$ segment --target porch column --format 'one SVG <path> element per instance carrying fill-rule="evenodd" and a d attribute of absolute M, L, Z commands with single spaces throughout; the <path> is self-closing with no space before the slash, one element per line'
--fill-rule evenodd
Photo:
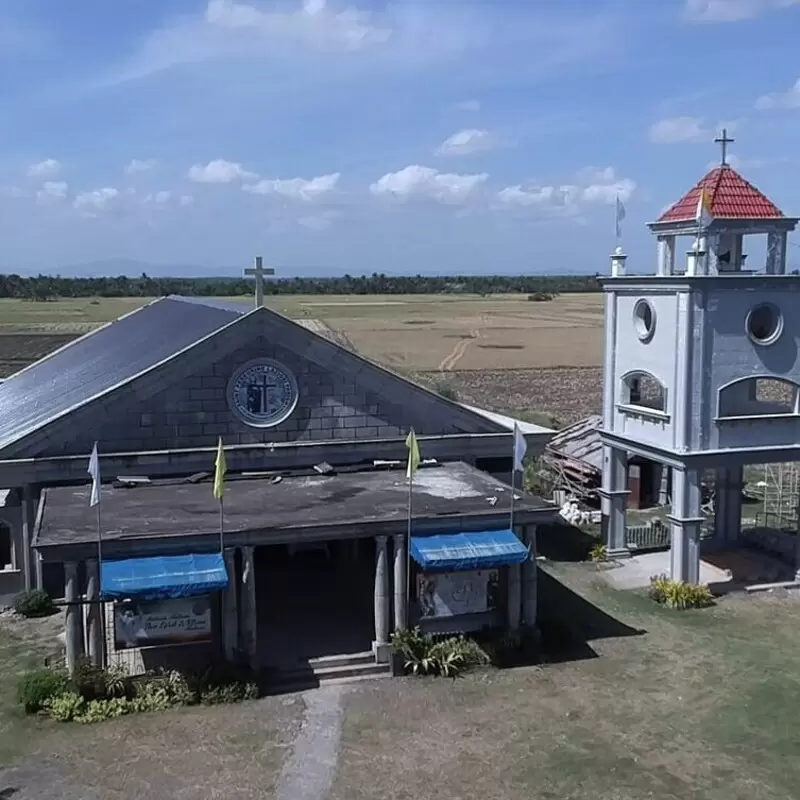
<path fill-rule="evenodd" d="M 786 255 L 787 233 L 784 231 L 776 231 L 768 234 L 767 245 L 766 274 L 785 274 L 786 264 Z"/>
<path fill-rule="evenodd" d="M 22 489 L 22 553 L 17 555 L 16 567 L 22 570 L 25 590 L 33 589 L 35 577 L 31 568 L 32 560 L 32 552 L 31 545 L 34 536 L 35 518 L 35 506 L 33 498 L 33 488 L 29 485 L 24 485 Z"/>
<path fill-rule="evenodd" d="M 394 535 L 394 625 L 395 631 L 405 630 L 408 626 L 408 552 L 405 534 Z"/>
<path fill-rule="evenodd" d="M 249 666 L 254 670 L 258 670 L 259 664 L 258 652 L 256 590 L 256 577 L 253 546 L 246 546 L 241 548 L 242 558 L 242 583 L 241 610 L 243 647 Z"/>
<path fill-rule="evenodd" d="M 381 535 L 375 537 L 376 556 L 374 594 L 374 613 L 375 639 L 373 643 L 373 652 L 378 663 L 387 663 L 389 655 L 389 641 L 388 637 L 389 615 L 389 584 L 387 564 L 387 536 Z"/>
<path fill-rule="evenodd" d="M 538 566 L 536 560 L 536 525 L 527 525 L 524 530 L 524 542 L 530 550 L 530 558 L 522 564 L 521 570 L 522 590 L 522 626 L 531 629 L 536 628 L 537 620 Z"/>
<path fill-rule="evenodd" d="M 86 599 L 88 605 L 87 612 L 87 629 L 86 640 L 88 657 L 91 665 L 101 667 L 105 666 L 103 618 L 103 608 L 100 597 L 100 579 L 98 562 L 95 558 L 86 561 L 87 580 Z"/>
<path fill-rule="evenodd" d="M 238 590 L 240 578 L 237 568 L 236 559 L 236 548 L 226 548 L 224 552 L 224 560 L 228 578 L 228 587 L 222 594 L 222 633 L 224 653 L 226 661 L 233 663 L 237 660 L 240 649 L 239 640 L 239 627 Z"/>
<path fill-rule="evenodd" d="M 521 608 L 522 595 L 521 592 L 521 564 L 512 564 L 507 567 L 508 585 L 507 627 L 510 633 L 518 631 L 520 626 Z"/>
<path fill-rule="evenodd" d="M 716 469 L 715 510 L 715 521 L 714 542 L 716 546 L 734 546 L 738 541 L 741 530 L 743 475 L 742 467 Z"/>
<path fill-rule="evenodd" d="M 626 545 L 626 505 L 628 493 L 627 484 L 627 463 L 626 453 L 620 449 L 603 445 L 603 467 L 601 495 L 602 509 L 603 540 L 606 546 L 608 558 L 617 559 L 630 557 L 630 553 Z"/>
<path fill-rule="evenodd" d="M 669 518 L 671 525 L 671 579 L 695 584 L 699 583 L 699 534 L 702 521 L 701 508 L 701 493 L 699 473 L 696 469 L 677 469 L 673 470 L 672 493 L 672 512 Z"/>
<path fill-rule="evenodd" d="M 74 672 L 79 662 L 84 657 L 84 641 L 82 619 L 82 608 L 78 586 L 78 562 L 71 561 L 64 564 L 65 578 L 65 592 L 66 612 L 65 616 L 66 642 L 66 666 L 70 675 Z"/>

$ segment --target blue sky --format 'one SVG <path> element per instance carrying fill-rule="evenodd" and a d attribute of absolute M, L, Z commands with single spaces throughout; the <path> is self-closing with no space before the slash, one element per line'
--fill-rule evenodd
<path fill-rule="evenodd" d="M 735 134 L 732 163 L 788 213 L 800 213 L 800 63 L 795 39 L 800 26 L 800 0 L 398 0 L 305 0 L 0 0 L 0 269 L 28 272 L 102 259 L 129 258 L 160 264 L 196 264 L 215 273 L 236 270 L 259 253 L 282 274 L 605 271 L 613 240 L 615 196 L 625 201 L 624 243 L 634 269 L 650 268 L 656 253 L 645 224 L 692 186 L 719 156 L 711 141 L 723 123 Z M 790 266 L 800 267 L 800 246 L 789 252 Z"/>

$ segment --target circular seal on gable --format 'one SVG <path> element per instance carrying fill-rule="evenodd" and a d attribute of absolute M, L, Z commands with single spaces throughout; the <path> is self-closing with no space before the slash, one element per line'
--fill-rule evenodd
<path fill-rule="evenodd" d="M 638 337 L 642 342 L 646 343 L 650 341 L 654 335 L 656 322 L 656 313 L 649 301 L 643 298 L 637 301 L 633 310 L 633 320 L 635 329 Z"/>
<path fill-rule="evenodd" d="M 229 382 L 227 392 L 229 407 L 243 422 L 256 427 L 273 427 L 286 420 L 292 413 L 297 405 L 299 394 L 297 382 L 291 371 L 280 363 L 270 359 L 258 359 L 245 364 L 234 372 Z"/>

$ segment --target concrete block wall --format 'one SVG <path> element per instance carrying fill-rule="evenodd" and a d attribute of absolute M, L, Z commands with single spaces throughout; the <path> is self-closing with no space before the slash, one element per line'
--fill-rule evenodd
<path fill-rule="evenodd" d="M 184 354 L 167 365 L 123 387 L 116 394 L 75 412 L 73 422 L 39 434 L 21 450 L 19 455 L 51 455 L 88 453 L 96 439 L 104 452 L 121 452 L 214 446 L 221 435 L 227 444 L 373 439 L 400 436 L 412 425 L 419 434 L 438 435 L 465 431 L 492 432 L 496 427 L 359 359 L 297 326 L 278 331 L 274 319 L 253 316 Z M 295 373 L 299 390 L 298 404 L 292 415 L 280 425 L 263 429 L 252 427 L 238 418 L 227 406 L 227 385 L 236 368 L 257 358 L 273 358 Z"/>

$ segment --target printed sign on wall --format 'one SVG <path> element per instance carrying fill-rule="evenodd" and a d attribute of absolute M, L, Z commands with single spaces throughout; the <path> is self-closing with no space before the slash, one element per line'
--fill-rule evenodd
<path fill-rule="evenodd" d="M 437 573 L 422 573 L 417 576 L 417 595 L 422 618 L 447 617 L 485 612 L 496 608 L 498 593 L 498 570 L 474 570 Z"/>
<path fill-rule="evenodd" d="M 115 630 L 115 648 L 120 649 L 202 641 L 210 639 L 212 632 L 210 596 L 202 596 L 151 601 L 126 600 L 115 604 L 114 612 Z"/>

